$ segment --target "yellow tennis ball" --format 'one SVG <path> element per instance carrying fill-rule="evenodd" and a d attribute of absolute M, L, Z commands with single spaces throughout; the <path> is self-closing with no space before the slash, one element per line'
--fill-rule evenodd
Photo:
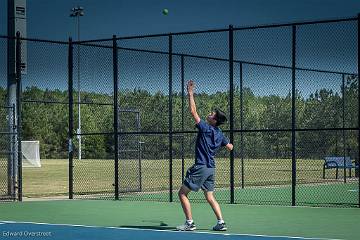
<path fill-rule="evenodd" d="M 162 13 L 164 14 L 162 15 L 168 15 L 169 12 L 168 9 L 164 8 L 166 9 L 163 9 Z"/>

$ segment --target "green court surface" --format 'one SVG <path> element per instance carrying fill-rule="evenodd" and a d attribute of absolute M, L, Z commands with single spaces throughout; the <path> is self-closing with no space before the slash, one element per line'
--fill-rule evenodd
<path fill-rule="evenodd" d="M 99 226 L 145 229 L 151 229 L 174 230 L 176 226 L 182 224 L 184 220 L 183 214 L 179 203 L 171 203 L 124 201 L 86 200 L 58 200 L 54 201 L 9 202 L 0 204 L 0 221 L 32 222 L 41 223 Z M 360 232 L 359 228 L 360 208 L 327 208 L 305 207 L 259 206 L 253 206 L 234 204 L 221 204 L 223 213 L 229 229 L 227 234 L 244 234 L 274 236 L 283 236 L 313 238 L 340 239 L 359 239 Z M 208 232 L 215 223 L 215 218 L 209 205 L 205 203 L 193 203 L 192 207 L 194 220 L 198 227 L 198 231 Z"/>

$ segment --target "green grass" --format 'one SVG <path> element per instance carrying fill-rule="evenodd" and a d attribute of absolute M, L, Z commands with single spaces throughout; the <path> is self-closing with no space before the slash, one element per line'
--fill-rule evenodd
<path fill-rule="evenodd" d="M 244 180 L 245 188 L 241 190 L 241 164 L 240 159 L 235 159 L 235 202 L 247 203 L 291 204 L 291 159 L 244 159 Z M 322 179 L 322 171 L 323 161 L 302 159 L 297 161 L 297 200 L 305 205 L 313 203 L 324 204 L 337 204 L 341 203 L 354 204 L 358 202 L 358 192 L 350 190 L 357 189 L 357 178 L 348 179 L 350 184 L 343 184 L 343 171 L 339 171 L 339 180 L 335 180 L 335 170 L 326 170 L 326 179 Z M 164 201 L 169 201 L 169 160 L 141 160 L 141 172 L 138 160 L 119 160 L 119 176 L 120 198 L 138 200 L 148 199 Z M 23 196 L 28 197 L 34 197 L 64 195 L 68 195 L 68 159 L 41 159 L 42 168 L 23 168 Z M 113 198 L 114 194 L 114 160 L 88 159 L 78 160 L 74 158 L 74 188 L 75 196 L 99 194 L 104 197 Z M 229 202 L 230 163 L 228 159 L 218 159 L 216 170 L 217 199 L 222 202 Z M 174 199 L 177 199 L 176 192 L 182 184 L 181 167 L 181 159 L 174 159 L 172 168 L 173 174 L 173 181 Z M 190 197 L 196 201 L 203 201 L 202 194 L 195 193 Z M 193 159 L 185 159 L 185 170 L 193 164 Z M 6 182 L 4 174 L 0 174 L 0 182 Z"/>
<path fill-rule="evenodd" d="M 264 186 L 272 185 L 287 184 L 291 182 L 291 160 L 285 159 L 276 160 L 272 159 L 253 159 L 244 161 L 245 182 L 247 186 L 259 185 Z M 48 185 L 50 189 L 56 186 L 61 186 L 58 191 L 62 192 L 62 187 L 67 187 L 68 175 L 68 159 L 54 160 L 41 160 L 42 168 L 23 168 L 24 180 L 24 184 L 28 183 L 27 187 Z M 88 159 L 90 160 L 74 160 L 74 174 L 75 182 L 78 180 L 89 181 L 89 185 L 93 185 L 94 189 L 99 188 L 99 190 L 104 189 L 108 183 L 112 187 L 114 176 L 114 161 L 110 160 Z M 142 183 L 144 191 L 150 190 L 162 190 L 168 188 L 169 180 L 169 162 L 166 160 L 142 160 L 141 167 Z M 322 180 L 322 161 L 314 160 L 299 160 L 297 163 L 297 178 L 300 183 L 325 182 L 334 181 L 334 170 L 326 170 L 328 180 Z M 138 160 L 121 160 L 119 163 L 119 169 L 120 183 L 127 183 L 139 179 L 139 165 Z M 230 164 L 228 159 L 217 159 L 216 178 L 218 187 L 229 186 L 229 174 Z M 176 184 L 181 185 L 181 160 L 173 159 L 173 179 Z M 240 186 L 241 180 L 239 159 L 235 159 L 235 185 Z M 192 165 L 193 160 L 185 159 L 185 170 Z M 342 179 L 342 171 L 339 171 L 339 179 Z M 28 192 L 37 192 L 40 190 L 32 191 L 30 187 Z"/>

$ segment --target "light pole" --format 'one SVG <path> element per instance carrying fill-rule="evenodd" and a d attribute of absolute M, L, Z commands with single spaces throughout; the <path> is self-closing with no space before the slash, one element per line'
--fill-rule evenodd
<path fill-rule="evenodd" d="M 81 160 L 81 109 L 80 105 L 81 107 L 80 101 L 81 103 L 80 92 L 80 47 L 78 44 L 77 49 L 77 60 L 78 66 L 77 70 L 78 86 L 78 122 L 77 137 L 79 142 L 78 155 L 78 159 Z M 80 16 L 84 16 L 84 8 L 79 6 L 76 7 L 71 9 L 71 12 L 70 17 L 76 17 L 78 41 L 80 41 Z"/>

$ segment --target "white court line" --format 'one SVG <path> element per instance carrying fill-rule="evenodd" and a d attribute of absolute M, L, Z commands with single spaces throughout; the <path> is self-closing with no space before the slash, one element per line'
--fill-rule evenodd
<path fill-rule="evenodd" d="M 1 224 L 28 224 L 41 225 L 58 226 L 77 227 L 90 228 L 111 229 L 127 230 L 138 231 L 148 231 L 159 232 L 180 233 L 185 233 L 185 231 L 164 230 L 154 229 L 129 228 L 125 227 L 114 227 L 92 226 L 85 225 L 65 224 L 55 224 L 49 223 L 27 222 L 5 221 L 0 221 Z M 225 233 L 214 233 L 210 232 L 194 231 L 190 231 L 186 233 L 205 234 L 213 235 L 234 236 L 244 236 L 257 237 L 278 238 L 289 238 L 294 239 L 315 240 L 341 240 L 343 239 L 323 238 L 313 238 L 294 236 L 275 236 L 269 235 L 251 234 L 247 234 Z"/>

